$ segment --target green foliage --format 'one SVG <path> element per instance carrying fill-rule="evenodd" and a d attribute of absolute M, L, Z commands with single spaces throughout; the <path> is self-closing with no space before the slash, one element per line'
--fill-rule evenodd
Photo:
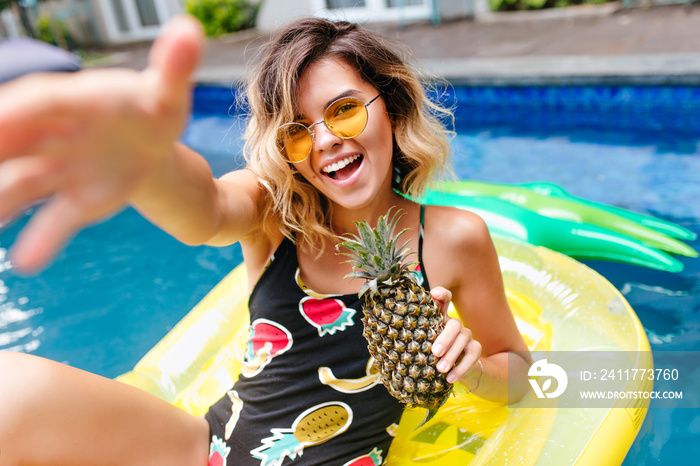
<path fill-rule="evenodd" d="M 0 12 L 11 7 L 12 3 L 12 1 L 10 0 L 0 0 Z"/>
<path fill-rule="evenodd" d="M 534 10 L 548 8 L 557 8 L 585 4 L 600 4 L 608 2 L 613 0 L 489 0 L 489 4 L 492 11 L 504 11 L 527 10 Z"/>
<path fill-rule="evenodd" d="M 259 8 L 259 2 L 252 3 L 247 0 L 186 0 L 185 6 L 189 13 L 199 19 L 203 26 L 207 36 L 214 37 L 252 27 Z"/>
<path fill-rule="evenodd" d="M 36 25 L 36 38 L 47 43 L 69 50 L 74 50 L 77 45 L 67 25 L 62 21 L 57 20 L 47 15 L 41 15 L 38 19 Z"/>

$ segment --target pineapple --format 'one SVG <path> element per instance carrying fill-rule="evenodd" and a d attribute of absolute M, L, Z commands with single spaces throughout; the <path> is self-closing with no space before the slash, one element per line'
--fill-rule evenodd
<path fill-rule="evenodd" d="M 408 242 L 398 247 L 399 239 L 406 229 L 393 236 L 402 214 L 400 210 L 389 219 L 391 208 L 386 215 L 379 218 L 376 230 L 365 221 L 356 223 L 359 236 L 350 234 L 340 237 L 343 241 L 339 246 L 351 251 L 340 253 L 351 257 L 350 263 L 355 270 L 346 277 L 366 279 L 358 295 L 366 297 L 363 312 L 364 335 L 368 342 L 369 352 L 375 359 L 383 384 L 393 396 L 410 406 L 428 408 L 427 422 L 446 400 L 453 387 L 436 368 L 438 360 L 432 353 L 432 344 L 444 327 L 443 317 L 430 293 L 418 284 L 416 275 L 411 269 L 416 263 L 406 260 L 411 253 L 407 246 Z"/>

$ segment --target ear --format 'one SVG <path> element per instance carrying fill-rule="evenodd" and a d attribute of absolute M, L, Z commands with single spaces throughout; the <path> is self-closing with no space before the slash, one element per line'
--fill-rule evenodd
<path fill-rule="evenodd" d="M 388 116 L 390 121 L 392 133 L 395 136 L 398 123 L 397 120 L 396 115 L 387 112 L 387 116 Z"/>

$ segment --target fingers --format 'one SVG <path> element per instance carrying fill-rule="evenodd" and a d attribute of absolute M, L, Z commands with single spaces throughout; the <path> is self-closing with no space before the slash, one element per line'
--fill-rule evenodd
<path fill-rule="evenodd" d="M 69 137 L 82 130 L 65 111 L 65 100 L 62 91 L 65 80 L 63 76 L 34 75 L 10 83 L 0 88 L 0 151 L 0 161 L 19 154 L 24 155 L 28 152 L 39 152 L 35 149 L 46 141 L 60 137 Z"/>
<path fill-rule="evenodd" d="M 435 341 L 433 348 L 433 354 L 441 359 L 437 365 L 437 370 L 443 373 L 448 373 L 447 381 L 453 383 L 463 377 L 476 362 L 481 355 L 481 344 L 472 338 L 472 334 L 470 330 L 462 326 L 461 322 L 457 319 L 447 319 L 445 328 Z"/>
<path fill-rule="evenodd" d="M 440 309 L 443 316 L 446 316 L 447 310 L 451 302 L 452 297 L 452 293 L 447 289 L 443 287 L 434 287 L 430 292 L 432 296 L 437 303 Z"/>
<path fill-rule="evenodd" d="M 16 270 L 26 273 L 35 272 L 46 266 L 85 223 L 80 210 L 65 197 L 58 196 L 48 201 L 32 218 L 27 226 L 21 232 L 10 253 L 10 257 Z"/>
<path fill-rule="evenodd" d="M 25 209 L 32 204 L 51 195 L 54 191 L 58 183 L 55 164 L 49 157 L 35 156 L 30 156 L 20 159 L 11 159 L 0 165 L 0 222 L 5 222 L 17 216 Z"/>
<path fill-rule="evenodd" d="M 155 72 L 165 87 L 164 92 L 165 94 L 186 88 L 190 84 L 191 76 L 197 68 L 203 52 L 204 38 L 201 25 L 192 17 L 183 15 L 174 18 L 167 23 L 150 51 L 148 72 Z"/>

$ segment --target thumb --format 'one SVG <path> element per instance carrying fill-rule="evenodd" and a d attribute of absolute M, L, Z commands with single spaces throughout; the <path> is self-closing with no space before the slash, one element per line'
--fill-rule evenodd
<path fill-rule="evenodd" d="M 203 53 L 205 42 L 201 25 L 196 19 L 190 16 L 182 15 L 174 18 L 167 22 L 152 47 L 149 56 L 149 63 L 147 71 L 154 72 L 159 76 L 161 84 L 169 90 L 178 90 L 189 86 L 192 75 L 196 69 Z"/>

